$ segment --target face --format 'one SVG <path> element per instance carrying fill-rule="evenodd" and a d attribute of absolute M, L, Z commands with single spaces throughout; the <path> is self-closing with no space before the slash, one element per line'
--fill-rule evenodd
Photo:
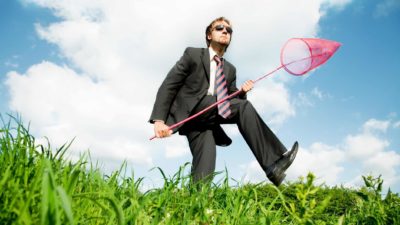
<path fill-rule="evenodd" d="M 225 46 L 229 45 L 230 40 L 231 38 L 232 30 L 229 24 L 224 21 L 218 21 L 214 23 L 210 34 L 206 37 L 211 41 L 211 45 L 214 42 Z"/>

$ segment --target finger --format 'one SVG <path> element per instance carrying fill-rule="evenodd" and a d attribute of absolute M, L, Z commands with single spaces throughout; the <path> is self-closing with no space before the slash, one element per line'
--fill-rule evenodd
<path fill-rule="evenodd" d="M 247 84 L 246 83 L 243 87 L 243 89 L 246 93 L 247 92 L 251 90 L 251 86 Z"/>
<path fill-rule="evenodd" d="M 164 137 L 168 136 L 169 132 L 169 130 L 167 129 L 163 129 L 162 134 L 163 132 L 163 137 Z"/>

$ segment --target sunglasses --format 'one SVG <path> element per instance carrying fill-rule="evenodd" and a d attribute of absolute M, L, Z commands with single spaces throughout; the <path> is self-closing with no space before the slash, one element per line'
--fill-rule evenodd
<path fill-rule="evenodd" d="M 218 25 L 213 28 L 218 31 L 221 31 L 225 28 L 228 33 L 231 34 L 232 34 L 233 31 L 231 27 L 227 26 L 225 26 L 222 24 Z"/>

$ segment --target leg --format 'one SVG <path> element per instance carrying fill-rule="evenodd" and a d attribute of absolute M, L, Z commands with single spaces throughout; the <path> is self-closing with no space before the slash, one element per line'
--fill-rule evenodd
<path fill-rule="evenodd" d="M 202 131 L 195 131 L 189 132 L 186 136 L 188 140 L 191 151 L 193 157 L 192 166 L 192 172 L 193 180 L 196 182 L 203 180 L 210 181 L 212 180 L 212 174 L 214 173 L 216 161 L 216 147 L 214 138 L 212 130 L 206 130 Z"/>
<path fill-rule="evenodd" d="M 221 118 L 223 123 L 236 123 L 243 137 L 252 151 L 263 170 L 268 174 L 271 167 L 276 161 L 280 159 L 287 150 L 285 147 L 276 136 L 263 121 L 249 101 L 235 98 L 231 100 L 231 107 L 232 113 L 228 119 L 224 120 Z"/>

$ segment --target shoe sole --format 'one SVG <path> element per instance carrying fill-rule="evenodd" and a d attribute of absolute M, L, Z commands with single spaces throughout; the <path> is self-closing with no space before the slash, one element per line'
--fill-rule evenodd
<path fill-rule="evenodd" d="M 279 182 L 274 183 L 274 185 L 278 187 L 278 185 L 279 187 L 285 178 L 286 176 L 286 174 L 283 174 L 278 181 Z"/>

